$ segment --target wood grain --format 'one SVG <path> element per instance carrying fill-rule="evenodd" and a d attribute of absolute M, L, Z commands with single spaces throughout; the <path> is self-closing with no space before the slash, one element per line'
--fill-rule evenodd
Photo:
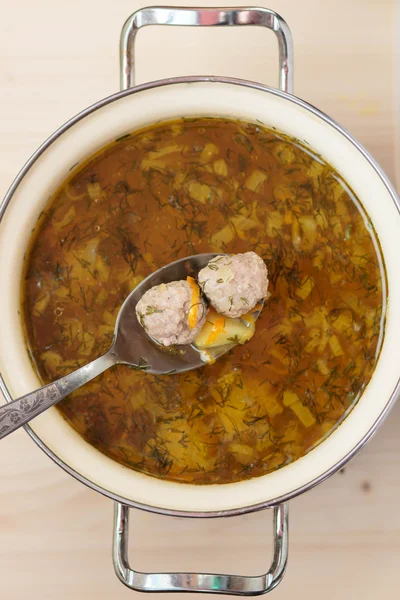
<path fill-rule="evenodd" d="M 4 193 L 25 160 L 50 133 L 76 112 L 118 89 L 118 40 L 120 27 L 131 11 L 147 3 L 122 0 L 113 4 L 91 0 L 64 3 L 42 0 L 7 3 L 3 0 L 0 4 L 0 195 Z M 21 430 L 0 443 L 0 596 L 6 600 L 21 600 L 26 597 L 63 600 L 95 598 L 101 600 L 132 598 L 136 594 L 123 587 L 114 576 L 111 563 L 112 503 L 78 483 L 51 462 Z M 400 489 L 400 405 L 396 406 L 376 437 L 346 469 L 312 491 L 291 502 L 290 558 L 288 572 L 272 598 L 285 599 L 369 600 L 398 598 L 398 561 L 400 557 L 400 512 L 397 508 Z M 391 177 L 395 175 L 395 125 L 394 80 L 395 32 L 394 1 L 308 1 L 279 0 L 264 5 L 279 11 L 290 24 L 294 37 L 296 54 L 295 92 L 341 122 L 371 151 Z M 162 517 L 132 511 L 131 557 L 135 567 L 143 569 L 195 569 L 258 573 L 267 569 L 271 556 L 271 515 L 268 511 L 238 518 L 200 522 Z M 232 75 L 275 84 L 277 74 L 275 39 L 265 31 L 187 31 L 149 29 L 138 36 L 138 82 L 168 75 L 209 73 Z M 222 3 L 207 1 L 208 6 Z"/>

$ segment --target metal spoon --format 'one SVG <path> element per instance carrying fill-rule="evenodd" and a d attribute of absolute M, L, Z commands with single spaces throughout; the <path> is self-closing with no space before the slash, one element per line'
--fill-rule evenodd
<path fill-rule="evenodd" d="M 189 275 L 195 276 L 217 254 L 211 253 L 191 256 L 169 264 L 150 275 L 133 290 L 123 303 L 116 322 L 113 343 L 106 353 L 88 364 L 52 383 L 0 407 L 0 440 L 11 433 L 62 399 L 112 366 L 118 364 L 124 364 L 147 373 L 159 375 L 177 373 L 195 369 L 205 365 L 204 353 L 190 345 L 178 346 L 178 351 L 171 351 L 156 343 L 148 336 L 136 317 L 135 305 L 146 291 L 156 285 L 184 279 Z M 220 357 L 237 344 L 230 343 L 207 351 L 208 358 L 212 360 Z M 257 309 L 253 313 L 256 319 L 262 310 Z"/>

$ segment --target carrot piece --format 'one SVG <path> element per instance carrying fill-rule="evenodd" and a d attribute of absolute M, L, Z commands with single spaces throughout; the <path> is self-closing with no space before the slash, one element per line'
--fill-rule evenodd
<path fill-rule="evenodd" d="M 194 278 L 188 276 L 186 281 L 190 284 L 192 294 L 191 301 L 191 305 L 188 316 L 188 323 L 190 328 L 194 329 L 197 323 L 199 305 L 200 303 L 200 290 Z"/>

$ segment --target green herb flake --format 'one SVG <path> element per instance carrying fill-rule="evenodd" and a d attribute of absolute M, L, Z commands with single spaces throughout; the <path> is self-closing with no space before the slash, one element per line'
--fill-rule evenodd
<path fill-rule="evenodd" d="M 125 134 L 117 138 L 116 138 L 115 142 L 119 142 L 125 140 L 131 136 L 131 134 L 129 133 L 127 134 Z"/>
<path fill-rule="evenodd" d="M 163 311 L 163 309 L 157 309 L 157 307 L 149 305 L 149 306 L 146 307 L 146 316 L 151 315 L 157 313 L 162 313 Z"/>

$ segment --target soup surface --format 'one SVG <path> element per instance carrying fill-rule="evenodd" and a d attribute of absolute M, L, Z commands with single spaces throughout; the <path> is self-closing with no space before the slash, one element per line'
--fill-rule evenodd
<path fill-rule="evenodd" d="M 206 117 L 162 123 L 123 137 L 78 167 L 54 195 L 40 219 L 27 254 L 23 293 L 23 312 L 29 350 L 42 382 L 49 382 L 96 358 L 111 345 L 117 312 L 126 296 L 144 277 L 169 262 L 185 256 L 205 252 L 241 253 L 253 250 L 265 259 L 269 272 L 271 296 L 257 322 L 255 336 L 245 345 L 239 346 L 212 365 L 181 375 L 154 376 L 122 366 L 114 367 L 64 400 L 58 407 L 67 420 L 91 444 L 114 459 L 134 469 L 170 480 L 202 484 L 231 482 L 266 474 L 305 455 L 336 428 L 359 398 L 373 373 L 383 336 L 386 284 L 379 247 L 371 223 L 357 199 L 337 173 L 304 144 L 259 125 Z"/>

